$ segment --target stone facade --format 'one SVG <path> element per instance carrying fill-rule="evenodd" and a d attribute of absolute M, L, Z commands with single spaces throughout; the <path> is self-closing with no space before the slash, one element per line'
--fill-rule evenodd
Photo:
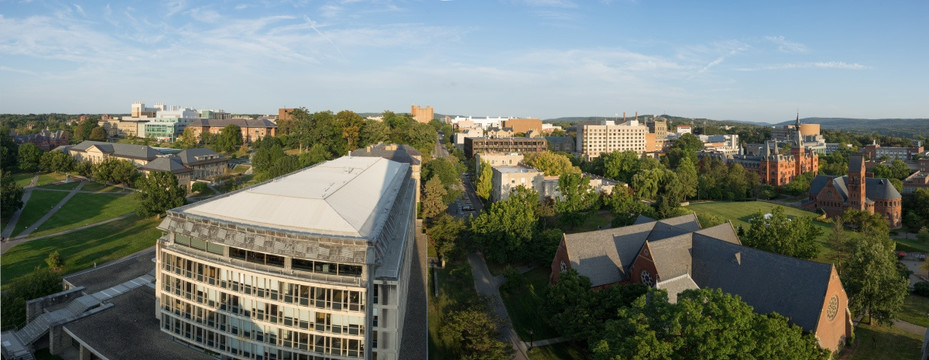
<path fill-rule="evenodd" d="M 866 168 L 864 158 L 860 156 L 851 156 L 849 166 L 849 172 L 847 176 L 839 177 L 820 175 L 813 179 L 807 199 L 801 204 L 805 209 L 822 211 L 829 217 L 837 217 L 842 215 L 846 210 L 851 209 L 880 214 L 886 218 L 891 228 L 897 228 L 902 226 L 902 197 L 889 180 L 882 178 L 866 178 Z"/>
<path fill-rule="evenodd" d="M 464 146 L 465 155 L 469 158 L 473 158 L 475 154 L 488 152 L 503 153 L 516 153 L 539 152 L 547 150 L 547 141 L 542 138 L 491 138 L 483 137 L 481 138 L 466 138 Z"/>

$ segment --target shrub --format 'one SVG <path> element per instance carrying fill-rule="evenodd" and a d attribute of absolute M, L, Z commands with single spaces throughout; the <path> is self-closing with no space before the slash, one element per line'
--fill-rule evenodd
<path fill-rule="evenodd" d="M 929 297 L 929 281 L 920 281 L 915 284 L 913 293 L 920 296 Z"/>

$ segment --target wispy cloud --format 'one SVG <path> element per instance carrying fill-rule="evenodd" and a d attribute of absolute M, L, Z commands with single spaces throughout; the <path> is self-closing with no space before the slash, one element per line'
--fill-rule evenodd
<path fill-rule="evenodd" d="M 812 68 L 825 69 L 858 70 L 865 70 L 871 68 L 868 66 L 856 63 L 848 63 L 840 61 L 829 61 L 827 62 L 815 62 L 793 63 L 789 63 L 769 65 L 765 65 L 753 67 L 747 67 L 737 68 L 738 71 L 757 71 L 778 70 L 801 69 L 808 69 Z"/>
<path fill-rule="evenodd" d="M 579 6 L 573 1 L 569 0 L 523 0 L 523 3 L 530 6 L 541 7 L 547 7 L 570 8 L 575 8 Z"/>
<path fill-rule="evenodd" d="M 781 36 L 766 36 L 765 39 L 777 45 L 780 52 L 787 53 L 803 53 L 808 52 L 808 48 L 804 44 L 796 42 L 788 41 L 784 36 L 780 35 Z"/>

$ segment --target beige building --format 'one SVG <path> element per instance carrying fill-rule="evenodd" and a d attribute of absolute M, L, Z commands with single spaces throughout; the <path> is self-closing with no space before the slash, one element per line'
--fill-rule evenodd
<path fill-rule="evenodd" d="M 641 154 L 647 151 L 646 133 L 648 135 L 648 127 L 640 124 L 635 120 L 620 124 L 616 124 L 612 121 L 603 121 L 598 125 L 577 125 L 577 154 L 587 160 L 598 157 L 602 153 L 608 153 L 616 151 L 634 151 Z"/>
<path fill-rule="evenodd" d="M 79 144 L 62 148 L 78 162 L 90 162 L 95 164 L 101 162 L 107 158 L 112 158 L 129 161 L 133 163 L 137 166 L 142 166 L 155 159 L 162 154 L 149 146 L 116 143 L 112 143 L 93 141 L 84 141 Z"/>
<path fill-rule="evenodd" d="M 536 134 L 540 134 L 542 131 L 542 123 L 540 119 L 536 118 L 514 118 L 502 121 L 501 126 L 506 127 L 512 128 L 514 133 L 525 134 L 533 130 Z"/>
<path fill-rule="evenodd" d="M 228 159 L 208 148 L 195 148 L 185 150 L 175 155 L 161 156 L 144 165 L 139 167 L 139 171 L 147 176 L 150 172 L 157 171 L 171 171 L 178 179 L 178 184 L 185 187 L 189 191 L 193 183 L 199 180 L 212 180 L 224 174 L 228 168 Z"/>
<path fill-rule="evenodd" d="M 480 174 L 483 163 L 487 163 L 490 167 L 509 166 L 516 166 L 520 164 L 525 157 L 519 153 L 480 153 L 475 155 L 475 173 Z"/>
<path fill-rule="evenodd" d="M 158 228 L 166 233 L 157 242 L 156 304 L 155 313 L 162 331 L 175 339 L 221 357 L 241 359 L 398 359 L 404 326 L 413 247 L 416 190 L 409 165 L 375 157 L 343 157 L 226 195 L 171 210 Z"/>
<path fill-rule="evenodd" d="M 199 119 L 186 126 L 194 128 L 194 134 L 199 138 L 202 133 L 220 134 L 223 128 L 229 125 L 234 125 L 239 126 L 244 143 L 250 143 L 268 136 L 276 136 L 277 132 L 277 124 L 267 119 L 254 119 L 236 118 L 234 119 Z"/>
<path fill-rule="evenodd" d="M 418 122 L 423 123 L 427 123 L 434 119 L 434 111 L 431 106 L 427 106 L 423 108 L 417 105 L 411 105 L 411 114 L 414 119 Z"/>

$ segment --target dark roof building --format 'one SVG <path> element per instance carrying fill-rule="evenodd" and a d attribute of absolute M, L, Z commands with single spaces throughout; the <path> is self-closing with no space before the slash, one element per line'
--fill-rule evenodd
<path fill-rule="evenodd" d="M 44 150 L 48 151 L 57 147 L 69 144 L 69 137 L 67 132 L 62 130 L 53 131 L 43 130 L 38 133 L 25 135 L 13 134 L 12 138 L 14 142 L 21 145 L 27 143 L 31 143 Z"/>
<path fill-rule="evenodd" d="M 730 222 L 701 230 L 695 215 L 690 215 L 656 221 L 641 217 L 632 225 L 620 228 L 565 235 L 553 260 L 551 281 L 555 283 L 562 272 L 574 269 L 581 275 L 589 277 L 594 288 L 602 288 L 625 283 L 638 283 L 667 290 L 670 301 L 676 301 L 677 294 L 686 289 L 705 288 L 716 288 L 739 297 L 761 314 L 777 312 L 805 330 L 816 335 L 821 347 L 836 351 L 851 333 L 851 314 L 847 309 L 848 299 L 833 265 L 798 259 L 742 246 Z"/>
<path fill-rule="evenodd" d="M 803 206 L 809 210 L 822 211 L 829 217 L 841 216 L 847 209 L 853 209 L 881 214 L 887 218 L 888 224 L 892 229 L 902 226 L 902 195 L 887 178 L 870 178 L 865 176 L 867 170 L 865 165 L 864 158 L 860 156 L 851 156 L 849 162 L 849 175 L 838 177 L 826 175 L 818 175 L 811 183 L 808 199 L 803 202 Z"/>

